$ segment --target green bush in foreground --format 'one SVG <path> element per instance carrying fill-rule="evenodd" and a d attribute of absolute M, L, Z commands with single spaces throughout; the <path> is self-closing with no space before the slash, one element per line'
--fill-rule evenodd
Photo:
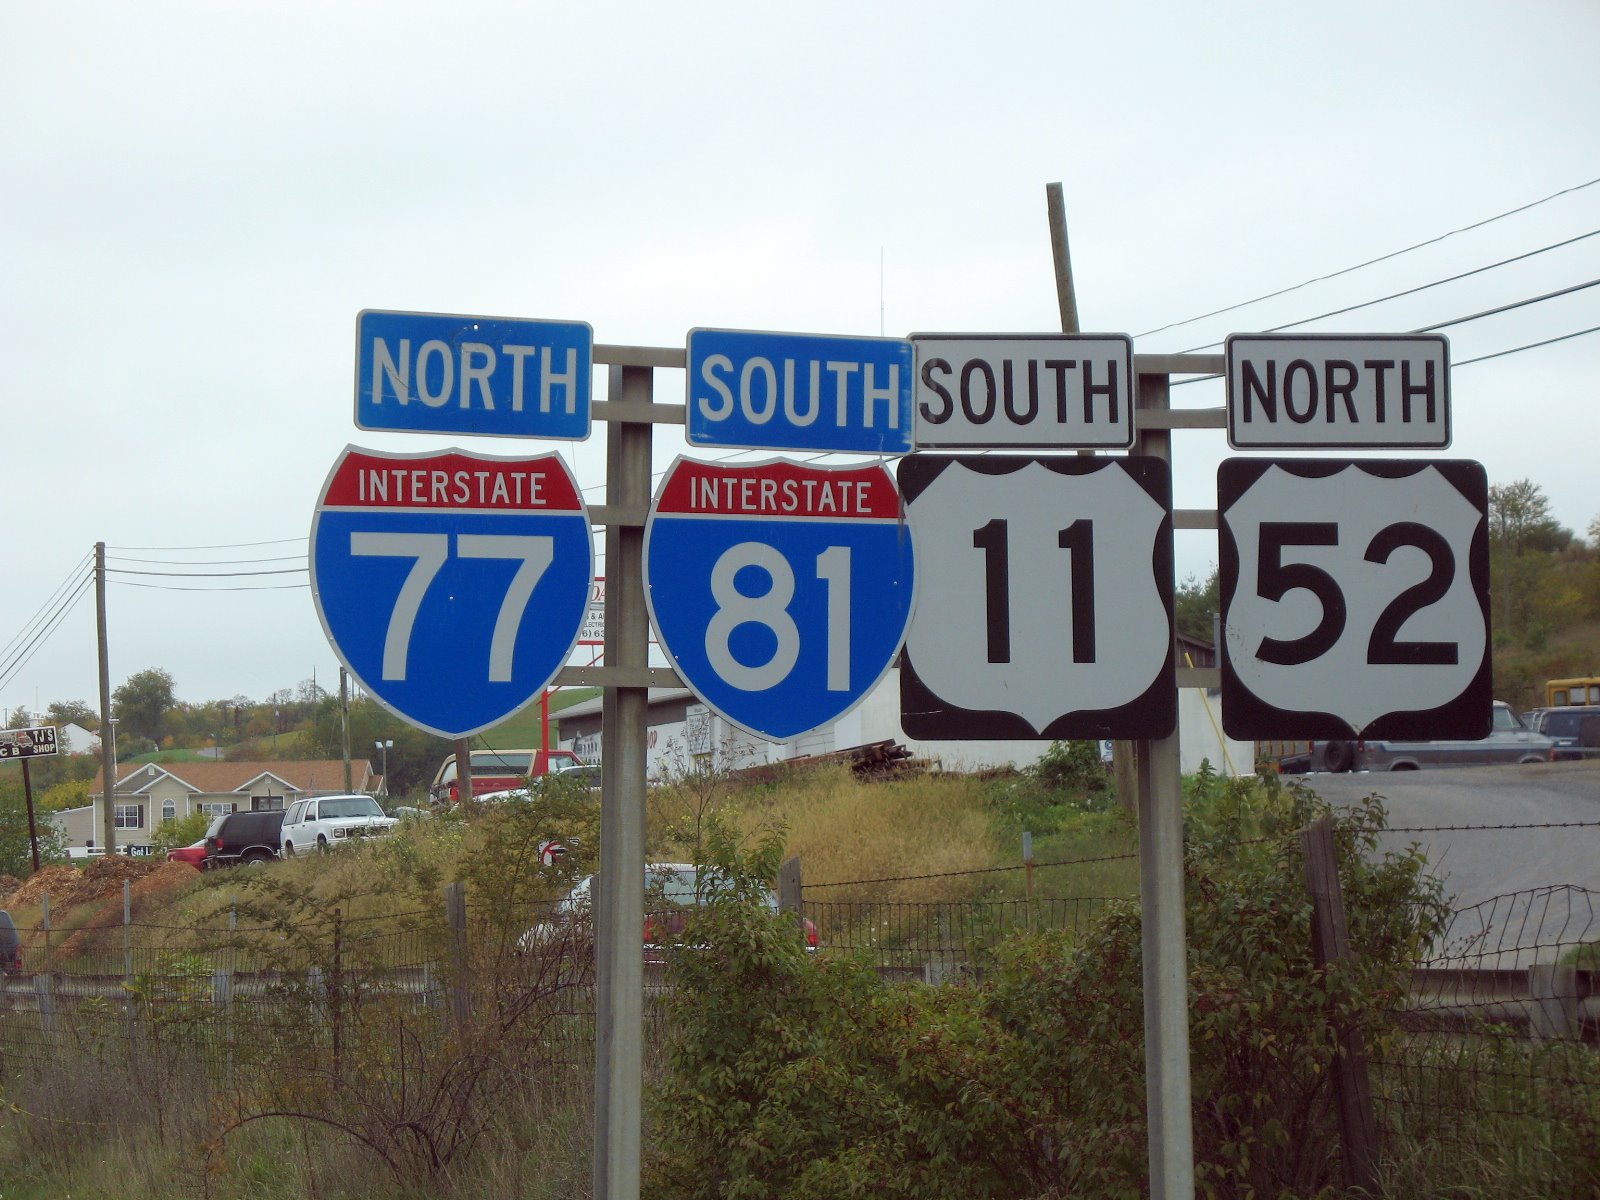
<path fill-rule="evenodd" d="M 1136 906 L 1120 904 L 1083 934 L 1046 933 L 1011 941 L 982 981 L 938 988 L 883 983 L 869 966 L 804 952 L 791 918 L 729 900 L 712 905 L 675 963 L 674 1029 L 646 1192 L 658 1200 L 711 1198 L 974 1197 L 1141 1197 L 1147 1188 L 1140 923 Z M 1187 881 L 1195 1147 L 1199 1186 L 1209 1196 L 1308 1196 L 1336 1192 L 1341 1182 L 1329 1075 L 1335 1020 L 1378 1032 L 1402 1000 L 1405 969 L 1440 927 L 1444 906 L 1416 851 L 1375 855 L 1384 812 L 1376 800 L 1335 817 L 1356 966 L 1321 972 L 1313 965 L 1297 829 L 1323 809 L 1310 795 L 1255 781 L 1223 781 L 1207 775 L 1190 803 Z M 743 862 L 724 852 L 718 865 L 752 880 L 771 878 L 779 850 L 770 844 Z"/>

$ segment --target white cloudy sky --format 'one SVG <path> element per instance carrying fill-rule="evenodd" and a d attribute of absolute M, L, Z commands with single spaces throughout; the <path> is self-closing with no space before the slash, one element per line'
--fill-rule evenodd
<path fill-rule="evenodd" d="M 677 346 L 695 325 L 839 333 L 1052 330 L 1057 324 L 1044 186 L 1062 181 L 1084 328 L 1135 334 L 1138 351 L 1177 351 L 1388 295 L 1600 229 L 1600 100 L 1594 69 L 1600 10 L 1592 1 L 1297 4 L 751 4 L 87 3 L 0 0 L 0 345 L 7 422 L 0 455 L 12 517 L 0 603 L 0 709 L 98 697 L 92 591 L 60 615 L 98 540 L 128 569 L 133 558 L 233 562 L 221 572 L 297 568 L 323 476 L 346 443 L 415 452 L 423 438 L 356 432 L 351 421 L 355 313 L 365 307 L 588 320 L 599 342 Z M 338 671 L 300 574 L 208 580 L 120 575 L 108 594 L 112 686 L 146 666 L 170 670 L 185 700 L 268 693 Z M 1454 456 L 1482 460 L 1492 481 L 1537 480 L 1563 523 L 1581 531 L 1600 512 L 1593 374 L 1598 335 L 1456 368 Z M 1309 328 L 1403 331 L 1600 277 L 1600 237 Z M 1600 325 L 1599 288 L 1448 329 L 1455 363 Z M 1179 434 L 1174 458 L 1179 506 L 1212 506 L 1221 434 Z M 1563 192 L 1559 197 L 1406 255 L 1219 316 L 1136 336 L 1396 251 Z M 1203 574 L 1216 556 L 1214 534 L 1180 534 L 1179 574 Z M 586 486 L 602 482 L 604 428 L 570 458 Z M 1219 405 L 1218 383 L 1175 391 L 1182 405 Z M 191 586 L 298 585 L 270 590 L 160 591 L 134 583 Z M 682 374 L 661 371 L 658 392 L 676 399 Z M 460 439 L 469 449 L 509 454 L 507 442 Z"/>

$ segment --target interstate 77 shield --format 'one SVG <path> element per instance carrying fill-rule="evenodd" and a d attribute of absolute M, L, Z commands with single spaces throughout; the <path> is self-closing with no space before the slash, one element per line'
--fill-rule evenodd
<path fill-rule="evenodd" d="M 648 607 L 660 643 L 683 681 L 712 709 L 732 724 L 770 740 L 784 741 L 834 721 L 855 706 L 886 673 L 902 644 L 912 605 L 915 580 L 912 547 L 893 478 L 883 466 L 819 467 L 779 460 L 723 465 L 678 458 L 659 485 L 645 528 L 643 573 Z"/>
<path fill-rule="evenodd" d="M 1488 735 L 1492 713 L 1486 474 L 1480 464 L 1466 461 L 1271 459 L 1228 459 L 1220 465 L 1218 483 L 1224 729 L 1239 738 L 1481 738 Z"/>
<path fill-rule="evenodd" d="M 450 738 L 466 737 L 508 718 L 538 696 L 572 652 L 589 601 L 593 555 L 589 519 L 575 480 L 560 456 L 490 457 L 456 451 L 403 456 L 347 447 L 326 479 L 311 531 L 310 580 L 319 618 L 340 660 L 375 699 L 413 726 Z"/>

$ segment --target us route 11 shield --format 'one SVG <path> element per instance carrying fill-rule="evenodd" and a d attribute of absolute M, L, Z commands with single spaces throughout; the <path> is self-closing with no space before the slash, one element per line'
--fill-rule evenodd
<path fill-rule="evenodd" d="M 915 583 L 913 552 L 893 478 L 883 466 L 817 467 L 781 460 L 725 465 L 678 458 L 661 482 L 645 526 L 643 570 L 648 608 L 661 645 L 685 683 L 711 708 L 734 726 L 782 742 L 829 723 L 851 710 L 882 679 L 901 647 L 912 606 Z"/>
<path fill-rule="evenodd" d="M 310 580 L 318 615 L 338 657 L 368 692 L 396 715 L 419 728 L 451 739 L 468 736 L 503 721 L 536 698 L 571 654 L 587 607 L 592 577 L 592 541 L 587 511 L 572 473 L 560 456 L 489 457 L 454 450 L 430 454 L 389 454 L 350 446 L 335 463 L 319 499 L 310 538 Z"/>
<path fill-rule="evenodd" d="M 919 601 L 901 665 L 901 722 L 913 738 L 980 740 L 1155 738 L 1171 735 L 1177 718 L 1172 603 L 1173 557 L 1169 467 L 1154 457 L 918 456 L 902 459 L 898 470 L 919 563 Z"/>
<path fill-rule="evenodd" d="M 1480 464 L 1462 461 L 1231 459 L 1220 465 L 1218 483 L 1224 729 L 1234 738 L 1482 738 L 1489 734 L 1492 711 L 1488 586 L 1487 481 Z"/>

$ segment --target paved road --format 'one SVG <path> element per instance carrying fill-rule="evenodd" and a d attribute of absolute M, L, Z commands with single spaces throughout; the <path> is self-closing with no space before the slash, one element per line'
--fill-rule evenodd
<path fill-rule="evenodd" d="M 1348 804 L 1374 792 L 1384 798 L 1394 832 L 1385 836 L 1385 846 L 1421 844 L 1458 912 L 1444 949 L 1450 957 L 1486 967 L 1521 967 L 1533 961 L 1552 961 L 1574 945 L 1600 940 L 1600 762 L 1429 770 L 1387 773 L 1313 774 L 1302 779 L 1331 804 Z M 1534 826 L 1514 829 L 1456 830 L 1441 826 Z"/>

